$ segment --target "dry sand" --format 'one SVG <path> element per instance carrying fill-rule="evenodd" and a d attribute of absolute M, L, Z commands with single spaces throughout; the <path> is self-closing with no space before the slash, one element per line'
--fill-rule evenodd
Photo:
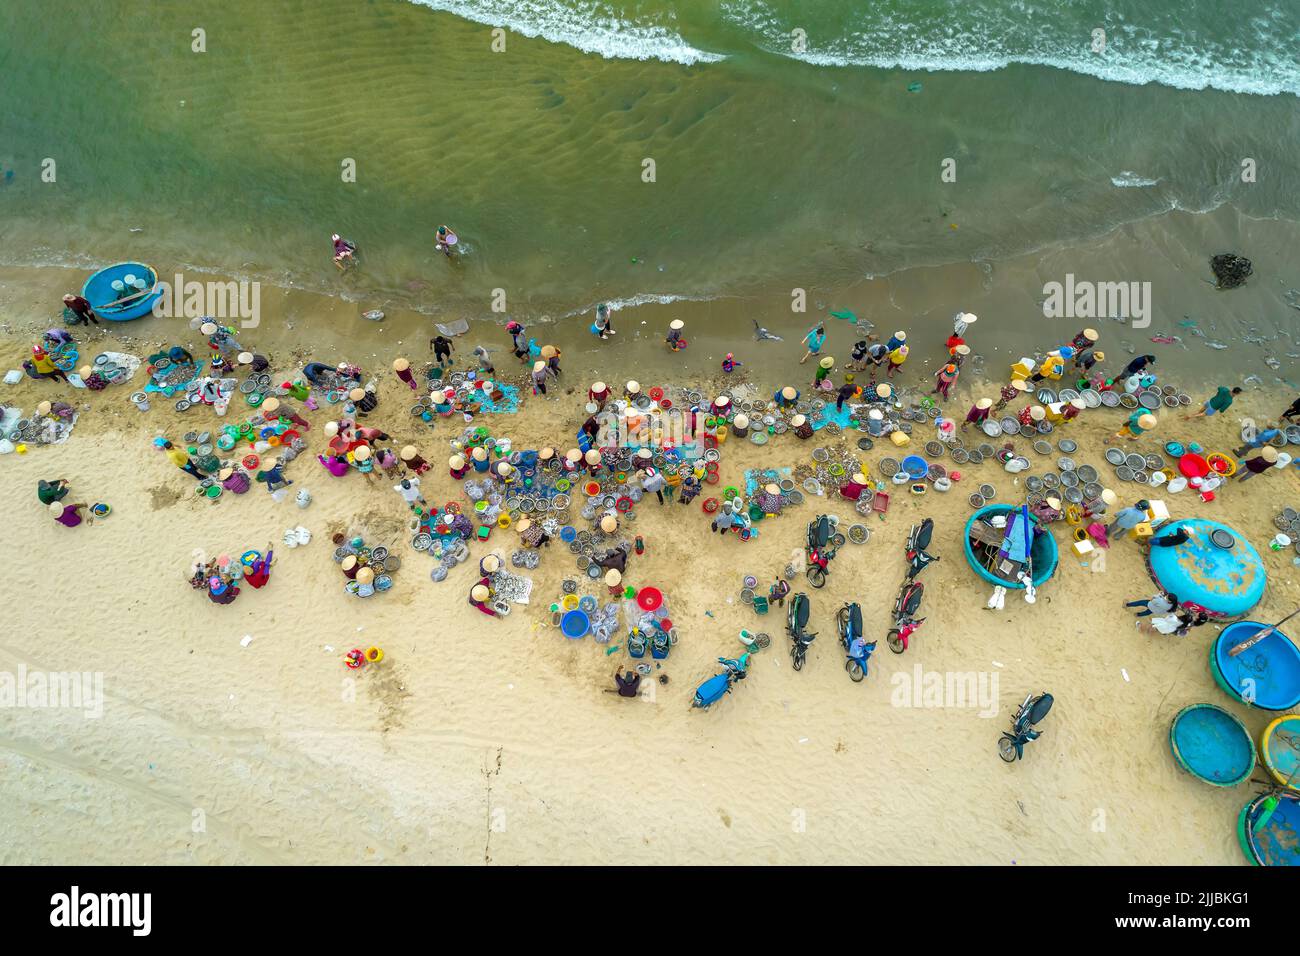
<path fill-rule="evenodd" d="M 615 662 L 590 640 L 564 640 L 545 610 L 575 567 L 559 543 L 544 554 L 531 607 L 491 621 L 465 603 L 474 568 L 460 565 L 443 584 L 429 582 L 430 559 L 409 549 L 402 503 L 387 481 L 330 477 L 306 454 L 287 473 L 316 499 L 304 512 L 260 489 L 210 505 L 191 496 L 192 482 L 150 447 L 153 436 L 216 426 L 209 410 L 135 412 L 123 386 L 75 397 L 89 405 L 68 444 L 5 457 L 0 495 L 16 550 L 2 590 L 12 620 L 0 645 L 0 670 L 103 671 L 106 702 L 99 720 L 71 710 L 11 709 L 0 723 L 0 863 L 741 863 L 1240 864 L 1234 820 L 1250 789 L 1215 790 L 1180 772 L 1168 751 L 1168 722 L 1188 702 L 1226 705 L 1257 735 L 1269 718 L 1225 700 L 1206 668 L 1210 625 L 1183 639 L 1140 635 L 1122 604 L 1152 592 L 1137 546 L 1121 541 L 1098 574 L 1067 556 L 1033 607 L 1010 594 L 1003 613 L 981 610 L 988 593 L 960 555 L 967 494 L 901 496 L 865 547 L 845 546 L 824 591 L 811 591 L 817 638 L 803 672 L 792 672 L 780 615 L 760 619 L 736 597 L 746 572 L 767 584 L 798 547 L 817 503 L 765 523 L 753 543 L 711 535 L 699 506 L 640 504 L 635 527 L 648 552 L 629 561 L 628 582 L 665 589 L 681 639 L 651 697 L 628 701 L 606 692 Z M 861 602 L 868 632 L 883 638 L 911 522 L 934 516 L 936 564 L 925 572 L 927 621 L 902 657 L 880 642 L 865 683 L 849 682 L 833 627 L 841 600 Z M 430 501 L 453 500 L 459 490 L 441 465 L 452 426 L 414 433 L 406 388 L 385 370 L 393 354 L 423 355 L 368 328 L 369 339 L 349 354 L 381 378 L 380 424 L 436 462 L 425 484 Z M 1294 470 L 1226 489 L 1215 505 L 1167 495 L 1174 516 L 1205 515 L 1227 522 L 1263 548 L 1273 512 L 1300 499 Z M 182 580 L 194 552 L 237 554 L 275 540 L 278 559 L 270 585 L 218 608 Z M 996 673 L 1000 692 L 991 719 L 972 709 L 894 706 L 894 677 L 924 671 Z M 580 418 L 587 345 L 565 383 L 577 392 L 528 402 L 520 416 L 490 416 L 484 422 L 522 447 L 569 443 Z M 340 530 L 392 545 L 405 561 L 392 592 L 363 601 L 345 595 L 329 537 Z M 738 653 L 738 630 L 760 626 L 774 637 L 745 682 L 709 712 L 691 711 L 691 693 L 720 657 Z M 1292 396 L 1258 391 L 1242 396 L 1232 415 L 1182 428 L 1170 420 L 1138 448 L 1192 435 L 1214 449 L 1233 446 L 1238 415 L 1273 416 Z M 1058 702 L 1021 763 L 999 761 L 995 742 L 1024 694 L 1049 689 Z M 723 445 L 723 484 L 738 484 L 746 467 L 800 464 L 821 441 L 785 436 L 762 449 L 732 440 Z M 73 530 L 55 526 L 33 495 L 37 478 L 70 477 L 73 501 L 110 501 L 113 515 Z M 71 283 L 70 275 L 9 273 L 0 300 L 9 316 Z M 1277 620 L 1299 595 L 1289 554 L 1265 554 L 1272 580 L 1257 618 Z M 1115 429 L 1119 413 L 1096 410 L 1071 427 L 1080 460 L 1101 464 L 1101 438 Z M 245 337 L 284 370 L 304 337 L 282 321 Z M 355 306 L 310 305 L 323 359 L 329 356 Z M 624 347 L 609 378 L 635 371 L 647 387 L 662 356 Z M 25 380 L 2 397 L 27 408 L 67 387 Z M 380 644 L 387 660 L 354 675 L 340 662 L 345 649 Z M 966 471 L 1015 499 L 1012 475 L 988 463 Z M 90 333 L 92 355 L 108 333 L 163 341 L 167 328 L 143 326 Z M 283 530 L 302 523 L 316 535 L 306 548 L 280 546 Z M 319 450 L 324 410 L 309 414 L 311 456 Z M 27 331 L 5 336 L 12 356 L 32 340 Z M 848 503 L 834 499 L 825 509 L 849 517 Z"/>

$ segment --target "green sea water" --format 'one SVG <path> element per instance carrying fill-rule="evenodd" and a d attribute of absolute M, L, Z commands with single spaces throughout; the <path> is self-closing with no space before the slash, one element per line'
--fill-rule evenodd
<path fill-rule="evenodd" d="M 1103 232 L 1174 209 L 1209 210 L 1229 203 L 1250 217 L 1300 220 L 1299 5 L 1292 2 L 965 0 L 664 2 L 319 0 L 88 4 L 77 0 L 6 0 L 0 12 L 0 264 L 150 262 L 162 270 L 212 270 L 441 313 L 489 316 L 495 297 L 516 317 L 569 316 L 601 300 L 708 299 L 779 287 L 821 288 L 922 265 L 999 259 Z M 359 244 L 360 265 L 342 277 L 331 267 L 329 235 L 336 230 Z M 461 234 L 463 255 L 450 264 L 432 248 L 431 233 L 442 222 Z"/>

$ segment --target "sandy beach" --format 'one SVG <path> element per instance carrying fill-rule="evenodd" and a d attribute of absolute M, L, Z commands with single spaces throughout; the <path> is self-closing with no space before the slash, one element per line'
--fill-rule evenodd
<path fill-rule="evenodd" d="M 627 656 L 628 609 L 609 643 L 564 637 L 550 610 L 570 581 L 584 597 L 608 598 L 561 540 L 540 551 L 529 600 L 492 619 L 468 603 L 481 557 L 519 548 L 517 528 L 496 528 L 440 581 L 393 475 L 331 474 L 316 460 L 344 406 L 285 400 L 310 422 L 281 499 L 260 485 L 210 501 L 157 446 L 254 416 L 238 394 L 225 415 L 157 395 L 139 411 L 151 356 L 176 346 L 212 358 L 199 313 L 64 327 L 60 298 L 112 263 L 146 264 L 162 280 L 257 289 L 256 314 L 219 317 L 278 383 L 297 380 L 309 362 L 358 364 L 380 403 L 365 421 L 431 462 L 421 488 L 430 505 L 472 507 L 446 461 L 471 424 L 520 449 L 573 448 L 593 381 L 657 388 L 770 398 L 785 385 L 815 394 L 801 339 L 824 323 L 832 384 L 843 385 L 854 344 L 906 331 L 911 351 L 896 378 L 900 410 L 928 401 L 957 312 L 976 313 L 960 378 L 941 409 L 959 422 L 978 398 L 996 398 L 1022 356 L 1038 360 L 1095 327 L 1107 376 L 1142 354 L 1189 401 L 1123 450 L 1158 454 L 1173 441 L 1232 456 L 1246 427 L 1272 424 L 1300 393 L 1300 92 L 1294 3 L 1254 0 L 1241 9 L 1205 0 L 902 0 L 879 6 L 851 0 L 543 0 L 194 0 L 186 5 L 8 0 L 0 12 L 0 352 L 5 429 L 60 400 L 78 417 L 65 442 L 0 442 L 0 504 L 16 548 L 0 596 L 10 609 L 0 657 L 0 864 L 1244 865 L 1237 814 L 1269 782 L 1263 766 L 1238 786 L 1212 787 L 1180 769 L 1170 748 L 1170 722 L 1188 704 L 1213 703 L 1239 718 L 1256 742 L 1275 714 L 1243 705 L 1216 685 L 1208 660 L 1218 622 L 1173 637 L 1139 631 L 1128 603 L 1156 594 L 1141 545 L 1122 537 L 1100 559 L 1073 554 L 1073 527 L 1051 523 L 1061 562 L 1030 604 L 1013 590 L 999 610 L 963 550 L 971 493 L 987 482 L 994 501 L 1019 506 L 1069 438 L 1123 505 L 1162 499 L 1173 519 L 1212 518 L 1258 552 L 1269 583 L 1247 619 L 1275 623 L 1300 605 L 1298 551 L 1269 549 L 1279 511 L 1300 506 L 1295 463 L 1220 487 L 1213 501 L 1119 480 L 1103 455 L 1129 411 L 1094 407 L 1052 434 L 1049 455 L 1015 439 L 1031 470 L 965 463 L 951 490 L 911 494 L 881 462 L 903 456 L 884 437 L 865 450 L 856 427 L 721 441 L 718 480 L 688 506 L 644 496 L 618 530 L 645 550 L 629 557 L 624 584 L 663 591 L 679 641 L 631 699 L 617 695 L 612 672 Z M 763 468 L 803 481 L 819 448 L 893 496 L 886 515 L 862 515 L 833 488 L 755 522 L 753 538 L 714 534 L 701 502 Z M 760 617 L 740 593 L 752 574 L 760 595 L 803 553 L 806 525 L 822 512 L 868 526 L 869 541 L 842 546 L 823 590 L 796 574 L 818 636 L 796 673 L 780 606 Z M 439 330 L 455 330 L 452 370 L 474 370 L 473 347 L 489 349 L 496 384 L 519 388 L 519 408 L 423 421 L 392 363 L 404 357 L 422 386 Z M 94 391 L 20 372 L 48 329 L 75 335 L 80 365 L 117 352 L 144 362 L 129 380 Z M 922 626 L 903 655 L 885 643 L 910 528 L 934 519 Z M 276 552 L 270 582 L 220 606 L 189 584 L 193 563 L 267 549 Z M 360 599 L 347 591 L 336 543 L 357 537 L 400 558 L 392 589 Z M 1143 292 L 1137 303 L 1049 318 L 1049 288 L 1073 281 Z M 998 740 L 1026 695 L 1048 691 L 1056 703 L 1020 762 L 999 760 Z M 771 635 L 741 683 L 708 710 L 691 707 L 695 688 L 743 651 L 742 630 Z M 562 350 L 563 375 L 545 396 L 534 394 L 505 327 Z M 876 649 L 864 682 L 849 679 L 835 612 L 856 601 Z M 30 676 L 86 675 L 89 701 L 57 707 L 5 695 Z M 111 514 L 64 528 L 37 497 L 38 481 L 67 478 L 70 502 L 111 505 Z M 1238 288 L 1216 288 L 1212 256 L 1246 256 L 1254 273 Z M 1242 388 L 1224 415 L 1182 421 L 1221 386 Z M 331 235 L 356 244 L 346 269 L 331 263 Z M 617 334 L 603 341 L 589 331 L 602 302 Z M 454 257 L 434 246 L 439 223 L 459 234 Z M 349 669 L 345 654 L 375 647 L 383 660 Z M 563 524 L 588 532 L 578 493 Z M 665 346 L 671 321 L 684 322 L 685 350 Z M 918 422 L 909 452 L 921 453 L 935 426 Z"/>
<path fill-rule="evenodd" d="M 1222 700 L 1205 663 L 1212 625 L 1179 639 L 1138 634 L 1123 604 L 1153 591 L 1136 545 L 1118 542 L 1100 575 L 1067 556 L 1033 607 L 1012 595 L 1003 613 L 981 610 L 988 591 L 960 556 L 960 529 L 970 511 L 964 493 L 901 496 L 864 547 L 846 546 L 824 591 L 811 591 L 817 639 L 803 673 L 792 672 L 780 617 L 757 618 L 737 597 L 746 573 L 768 582 L 802 545 L 805 524 L 819 509 L 851 517 L 848 501 L 808 502 L 765 524 L 756 540 L 718 539 L 698 507 L 641 502 L 634 527 L 647 552 L 630 560 L 627 581 L 665 590 L 681 637 L 650 700 L 606 694 L 615 662 L 599 644 L 562 638 L 545 608 L 575 569 L 562 546 L 545 552 L 529 605 L 503 620 L 486 619 L 464 601 L 475 569 L 462 564 L 441 584 L 429 581 L 430 559 L 409 549 L 406 510 L 388 482 L 331 478 L 305 454 L 286 473 L 315 497 L 306 511 L 261 489 L 210 504 L 192 497 L 193 482 L 151 447 L 152 438 L 219 424 L 210 409 L 135 411 L 124 385 L 89 395 L 70 441 L 5 457 L 4 505 L 25 558 L 5 584 L 15 622 L 0 647 L 0 668 L 104 673 L 104 715 L 22 708 L 6 713 L 0 791 L 13 809 L 0 824 L 2 862 L 196 863 L 359 862 L 550 863 L 1241 863 L 1232 825 L 1247 788 L 1219 792 L 1182 774 L 1168 753 L 1168 721 L 1188 702 Z M 310 309 L 320 333 L 311 354 L 334 359 L 333 335 L 369 334 L 375 344 L 337 352 L 376 371 L 382 403 L 371 419 L 439 464 L 459 426 L 417 424 L 407 411 L 409 392 L 386 368 L 392 357 L 428 347 L 415 333 L 355 319 L 352 304 L 288 294 L 247 338 L 281 370 L 300 368 L 304 342 L 291 315 Z M 881 644 L 862 685 L 847 680 L 832 613 L 844 599 L 861 602 L 868 634 L 884 635 L 909 525 L 929 514 L 936 522 L 926 624 L 902 657 Z M 478 418 L 518 447 L 565 446 L 586 413 L 583 367 L 615 351 L 567 362 L 563 390 L 525 400 L 519 414 Z M 1174 517 L 1204 513 L 1235 527 L 1261 548 L 1272 534 L 1271 515 L 1300 494 L 1293 469 L 1224 492 L 1213 505 L 1173 498 Z M 194 552 L 235 554 L 277 542 L 273 582 L 226 608 L 210 604 L 183 581 Z M 340 531 L 388 544 L 405 557 L 393 590 L 363 602 L 345 594 L 329 537 Z M 896 682 L 922 670 L 997 675 L 996 711 L 908 705 Z M 1227 416 L 1185 425 L 1171 420 L 1140 447 L 1191 434 L 1211 448 L 1235 445 L 1240 416 L 1273 417 L 1293 396 L 1275 388 L 1247 391 Z M 690 695 L 719 657 L 739 653 L 738 631 L 763 624 L 773 647 L 755 656 L 750 679 L 708 712 L 691 711 Z M 1049 688 L 1059 702 L 1025 760 L 1009 767 L 997 758 L 996 740 L 1023 695 Z M 763 448 L 732 440 L 722 445 L 722 485 L 737 483 L 747 467 L 797 466 L 827 440 L 782 435 Z M 55 527 L 32 493 L 40 477 L 69 477 L 75 500 L 111 501 L 113 515 L 73 530 Z M 7 315 L 30 314 L 75 282 L 63 269 L 7 273 L 0 294 Z M 149 353 L 155 344 L 202 339 L 161 319 L 92 330 L 87 347 Z M 1271 581 L 1257 618 L 1280 619 L 1297 594 L 1289 555 L 1264 552 Z M 1101 463 L 1102 439 L 1118 426 L 1119 412 L 1098 408 L 1071 426 L 1079 461 Z M 646 372 L 676 357 L 641 346 L 601 364 L 611 381 L 636 372 L 645 384 L 684 380 Z M 1018 478 L 991 463 L 969 468 L 969 481 L 995 483 L 1001 500 L 1019 500 Z M 29 379 L 5 389 L 5 402 L 27 407 L 68 387 Z M 345 649 L 380 644 L 386 660 L 353 675 L 340 661 Z M 436 463 L 425 484 L 430 501 L 456 500 L 460 487 Z M 309 546 L 280 549 L 281 533 L 301 523 L 314 533 Z M 12 353 L 48 320 L 5 330 Z M 741 372 L 770 392 L 781 373 L 751 366 Z M 313 454 L 329 411 L 309 412 Z M 794 342 L 769 347 L 795 370 Z M 1253 734 L 1268 721 L 1236 707 Z M 964 382 L 957 409 L 985 385 Z M 862 454 L 874 477 L 882 448 Z"/>

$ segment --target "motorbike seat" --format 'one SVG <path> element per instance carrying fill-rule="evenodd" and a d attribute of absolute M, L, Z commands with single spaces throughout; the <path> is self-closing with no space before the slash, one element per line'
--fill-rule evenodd
<path fill-rule="evenodd" d="M 830 524 L 829 519 L 825 516 L 820 516 L 816 523 L 813 534 L 813 542 L 816 548 L 824 548 L 830 537 Z"/>
<path fill-rule="evenodd" d="M 810 610 L 809 600 L 805 599 L 797 602 L 795 617 L 797 626 L 804 627 L 808 622 Z"/>
<path fill-rule="evenodd" d="M 1052 695 L 1045 693 L 1032 703 L 1028 713 L 1029 723 L 1031 726 L 1037 724 L 1045 718 L 1050 710 L 1054 702 Z"/>
<path fill-rule="evenodd" d="M 863 625 L 861 611 L 859 605 L 855 603 L 850 606 L 849 611 L 849 622 L 851 632 L 855 635 L 860 635 L 863 631 Z"/>

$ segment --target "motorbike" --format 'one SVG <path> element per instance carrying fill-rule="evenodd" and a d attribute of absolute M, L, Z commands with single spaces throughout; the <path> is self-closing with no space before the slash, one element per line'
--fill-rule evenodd
<path fill-rule="evenodd" d="M 1042 732 L 1032 728 L 1046 717 L 1054 702 L 1051 694 L 1044 692 L 1036 697 L 1031 694 L 1026 697 L 1012 718 L 1012 728 L 1010 732 L 1003 732 L 998 744 L 1000 755 L 1005 762 L 1013 762 L 1023 758 L 1023 748 L 1027 743 L 1040 737 Z"/>
<path fill-rule="evenodd" d="M 825 586 L 829 563 L 836 555 L 835 547 L 829 544 L 833 529 L 828 516 L 822 515 L 808 525 L 806 549 L 807 568 L 806 575 L 809 582 L 815 589 Z"/>
<path fill-rule="evenodd" d="M 725 694 L 730 693 L 732 685 L 736 682 L 745 679 L 750 655 L 746 653 L 737 659 L 720 658 L 716 660 L 725 667 L 722 672 L 702 682 L 696 689 L 692 703 L 692 707 L 705 709 L 720 700 Z"/>
<path fill-rule="evenodd" d="M 876 642 L 866 643 L 861 641 L 863 634 L 863 626 L 860 606 L 856 603 L 845 603 L 837 613 L 837 621 L 840 641 L 846 653 L 845 667 L 854 682 L 861 682 L 867 675 L 869 658 L 875 649 Z"/>
<path fill-rule="evenodd" d="M 788 610 L 786 630 L 792 641 L 791 653 L 793 668 L 797 671 L 801 670 L 805 662 L 807 649 L 816 637 L 816 633 L 809 633 L 805 630 L 810 614 L 810 602 L 806 593 L 800 592 L 793 597 Z"/>
<path fill-rule="evenodd" d="M 924 592 L 924 586 L 922 582 L 909 579 L 904 581 L 894 604 L 892 613 L 893 624 L 888 633 L 887 641 L 892 652 L 899 654 L 904 653 L 908 648 L 910 636 L 918 629 L 925 619 L 914 616 L 922 603 Z"/>
<path fill-rule="evenodd" d="M 906 546 L 906 557 L 908 564 L 907 580 L 911 580 L 932 563 L 940 559 L 928 552 L 933 532 L 934 523 L 932 518 L 927 518 L 919 525 L 914 525 L 909 533 Z"/>

